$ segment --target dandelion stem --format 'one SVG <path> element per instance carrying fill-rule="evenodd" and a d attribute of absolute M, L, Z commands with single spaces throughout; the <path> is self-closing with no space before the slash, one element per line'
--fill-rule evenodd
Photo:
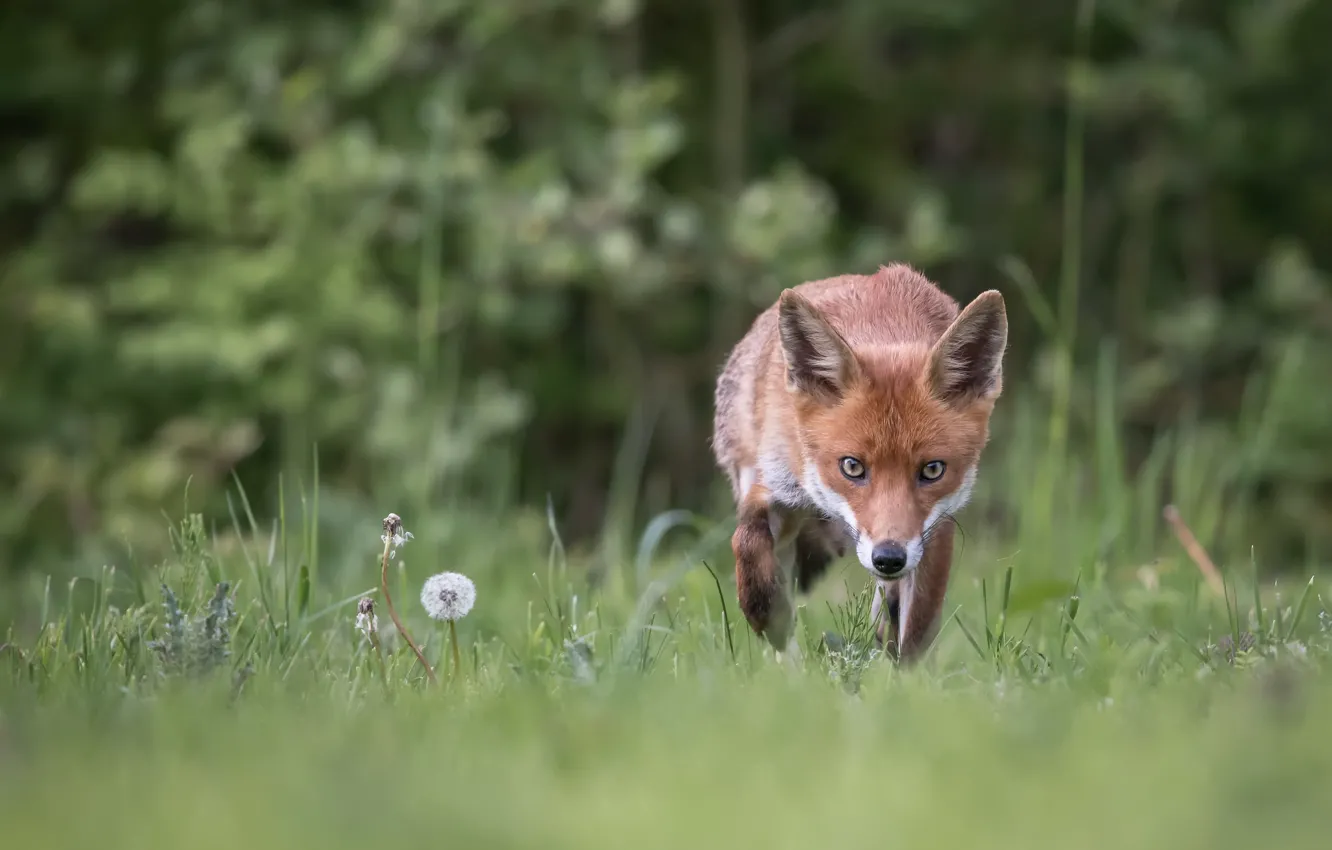
<path fill-rule="evenodd" d="M 449 619 L 448 623 L 452 648 L 452 653 L 454 664 L 454 672 L 455 676 L 461 676 L 461 665 L 459 647 L 456 633 L 455 622 Z"/>
<path fill-rule="evenodd" d="M 391 694 L 391 690 L 387 674 L 387 668 L 381 644 L 377 632 L 372 631 L 370 634 L 370 640 L 377 656 L 381 677 L 386 694 Z"/>
<path fill-rule="evenodd" d="M 393 544 L 392 535 L 386 535 L 381 561 L 381 588 L 390 617 L 399 632 L 410 647 L 425 670 L 430 681 L 437 684 L 438 680 L 433 670 L 421 651 L 400 620 L 392 601 L 389 591 L 387 575 L 390 551 Z"/>

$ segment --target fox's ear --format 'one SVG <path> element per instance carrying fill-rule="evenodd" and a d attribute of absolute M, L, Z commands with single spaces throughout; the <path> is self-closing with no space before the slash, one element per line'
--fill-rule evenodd
<path fill-rule="evenodd" d="M 809 301 L 789 288 L 781 294 L 779 301 L 779 325 L 780 339 L 786 365 L 787 385 L 790 391 L 804 393 L 826 404 L 840 399 L 859 376 L 859 367 L 853 353 L 845 341 Z"/>
<path fill-rule="evenodd" d="M 949 404 L 965 403 L 981 399 L 995 399 L 1002 390 L 1002 362 L 1007 343 L 1008 328 L 1004 299 L 998 290 L 989 290 L 976 297 L 960 314 L 935 344 L 930 358 L 931 380 L 935 395 Z"/>

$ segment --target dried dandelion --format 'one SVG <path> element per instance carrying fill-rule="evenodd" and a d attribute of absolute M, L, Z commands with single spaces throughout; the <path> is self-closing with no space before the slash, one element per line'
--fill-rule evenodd
<path fill-rule="evenodd" d="M 411 533 L 404 530 L 401 518 L 396 513 L 389 513 L 382 522 L 383 533 L 380 538 L 384 545 L 381 561 L 381 588 L 390 617 L 398 631 L 411 648 L 419 661 L 426 671 L 428 677 L 432 683 L 437 683 L 437 678 L 433 670 L 416 643 L 411 637 L 402 623 L 393 605 L 388 585 L 388 561 L 396 555 L 396 550 L 412 538 Z"/>
<path fill-rule="evenodd" d="M 368 597 L 363 597 L 358 604 L 358 610 L 355 625 L 372 643 L 378 644 L 378 621 L 374 611 L 374 600 Z"/>
<path fill-rule="evenodd" d="M 448 622 L 455 675 L 461 674 L 461 664 L 455 622 L 468 614 L 476 601 L 476 591 L 474 583 L 467 576 L 454 572 L 445 572 L 431 576 L 424 582 L 421 593 L 421 602 L 430 618 Z"/>
<path fill-rule="evenodd" d="M 374 648 L 384 686 L 387 692 L 389 687 L 387 673 L 387 669 L 378 627 L 378 620 L 374 608 L 374 600 L 369 597 L 362 597 L 358 604 L 355 627 L 364 634 Z"/>
<path fill-rule="evenodd" d="M 390 561 L 396 557 L 396 550 L 415 537 L 412 533 L 404 529 L 400 518 L 395 514 L 390 513 L 385 519 L 383 526 L 385 534 L 381 534 L 381 541 L 387 545 L 391 543 L 392 547 L 389 553 Z"/>

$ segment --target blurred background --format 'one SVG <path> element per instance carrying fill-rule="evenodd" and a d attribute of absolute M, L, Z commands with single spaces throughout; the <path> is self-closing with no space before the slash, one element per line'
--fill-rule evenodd
<path fill-rule="evenodd" d="M 435 556 L 513 566 L 557 525 L 564 546 L 596 564 L 629 551 L 651 517 L 681 507 L 725 520 L 731 505 L 709 451 L 712 385 L 727 350 L 786 285 L 903 260 L 922 269 L 962 303 L 988 287 L 1006 293 L 1012 340 L 986 492 L 968 522 L 1002 535 L 1021 524 L 1039 452 L 1056 446 L 1061 465 L 1043 467 L 1055 503 L 1098 490 L 1111 472 L 1127 493 L 1153 492 L 1142 552 L 1170 539 L 1159 512 L 1187 465 L 1196 499 L 1209 499 L 1199 538 L 1246 558 L 1252 545 L 1271 569 L 1298 569 L 1332 552 L 1332 52 L 1332 0 L 709 0 L 289 0 L 150 0 L 127 6 L 82 0 L 15 1 L 0 14 L 0 576 L 65 575 L 164 556 L 175 519 L 198 510 L 221 547 L 247 505 L 261 527 L 306 503 L 325 559 L 372 559 L 381 516 L 394 510 Z"/>

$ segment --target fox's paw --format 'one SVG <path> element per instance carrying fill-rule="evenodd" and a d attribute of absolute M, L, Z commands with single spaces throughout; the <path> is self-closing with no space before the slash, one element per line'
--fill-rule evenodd
<path fill-rule="evenodd" d="M 747 564 L 743 561 L 737 561 L 737 588 L 740 608 L 753 631 L 764 638 L 778 651 L 785 649 L 790 639 L 793 623 L 793 610 L 788 596 L 776 579 L 776 560 L 769 555 L 770 563 Z"/>
<path fill-rule="evenodd" d="M 762 580 L 739 584 L 739 602 L 741 610 L 753 631 L 764 638 L 778 651 L 786 649 L 791 636 L 793 621 L 793 610 L 787 595 L 775 581 Z"/>

